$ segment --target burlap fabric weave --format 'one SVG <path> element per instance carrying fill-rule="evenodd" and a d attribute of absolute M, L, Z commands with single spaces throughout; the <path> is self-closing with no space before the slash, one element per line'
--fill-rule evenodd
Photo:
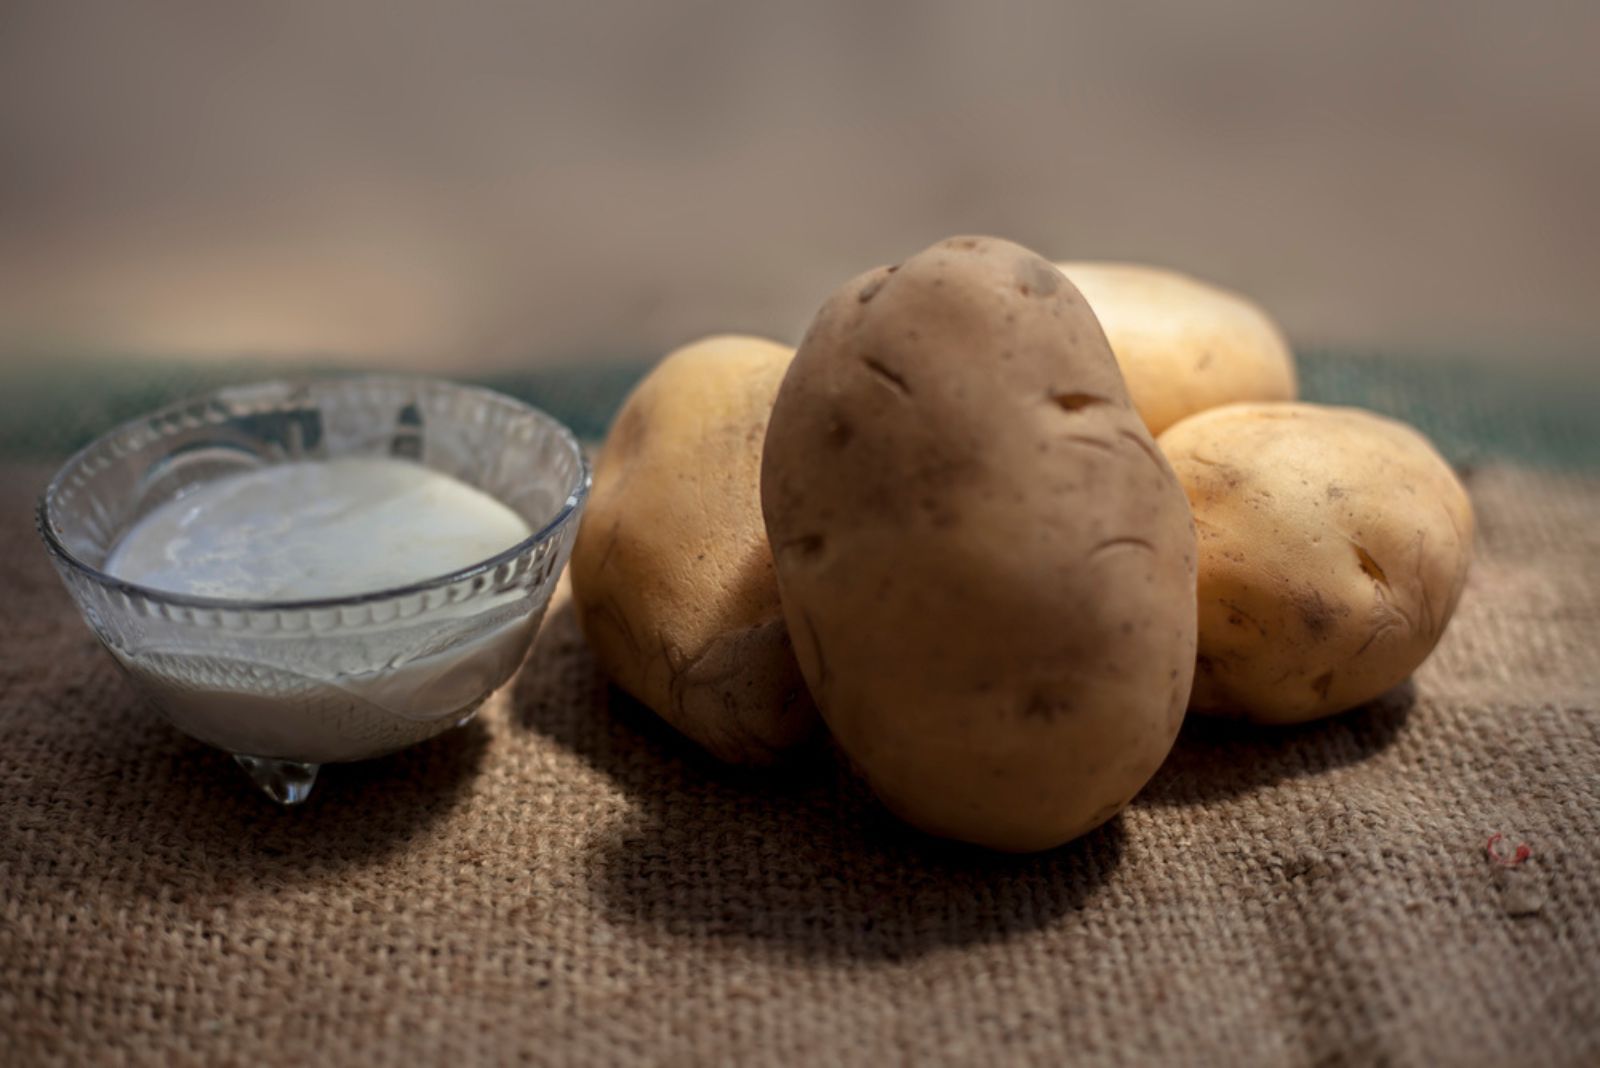
<path fill-rule="evenodd" d="M 328 770 L 308 806 L 282 811 L 251 790 L 226 757 L 185 739 L 145 709 L 76 616 L 35 542 L 28 511 L 47 469 L 27 466 L 0 476 L 0 1063 L 416 1063 L 897 1064 L 901 1063 L 1600 1064 L 1600 481 L 1495 466 L 1470 476 L 1482 532 L 1469 592 L 1439 651 L 1410 685 L 1365 709 L 1316 726 L 1270 732 L 1190 722 L 1166 767 L 1121 818 L 1082 842 L 1040 857 L 992 857 L 913 836 L 884 817 L 825 749 L 784 778 L 740 776 L 710 763 L 604 684 L 560 600 L 522 674 L 471 727 L 387 760 Z"/>

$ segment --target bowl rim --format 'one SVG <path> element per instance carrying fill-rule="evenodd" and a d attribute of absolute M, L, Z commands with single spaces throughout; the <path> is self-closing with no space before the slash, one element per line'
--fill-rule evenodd
<path fill-rule="evenodd" d="M 498 390 L 428 375 L 358 373 L 296 376 L 236 383 L 191 395 L 116 424 L 73 453 L 52 476 L 37 500 L 34 522 L 51 556 L 101 587 L 149 601 L 193 609 L 241 612 L 297 612 L 368 605 L 451 586 L 489 572 L 552 539 L 581 511 L 593 484 L 590 460 L 572 429 L 544 410 Z M 82 560 L 63 544 L 53 528 L 49 507 L 64 479 L 92 453 L 120 435 L 134 431 L 153 421 L 240 391 L 279 389 L 288 391 L 357 382 L 390 383 L 399 386 L 439 387 L 474 394 L 520 409 L 547 424 L 578 460 L 577 473 L 562 507 L 550 521 L 512 546 L 472 564 L 435 576 L 371 591 L 332 597 L 265 600 L 203 596 L 167 591 L 118 578 Z"/>

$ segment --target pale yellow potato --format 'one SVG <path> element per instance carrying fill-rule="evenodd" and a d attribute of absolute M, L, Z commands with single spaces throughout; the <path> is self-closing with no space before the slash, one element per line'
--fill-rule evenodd
<path fill-rule="evenodd" d="M 629 394 L 595 465 L 593 488 L 571 558 L 572 588 L 581 626 L 599 662 L 616 683 L 719 758 L 745 764 L 766 764 L 810 738 L 820 726 L 788 641 L 759 503 L 760 452 L 773 401 L 794 350 L 754 336 L 718 336 L 704 339 L 671 353 Z"/>
<path fill-rule="evenodd" d="M 1257 304 L 1240 295 L 1172 270 L 1133 264 L 1078 261 L 1057 264 L 1083 294 L 1101 324 L 1122 371 L 1135 406 L 1153 435 L 1195 412 L 1234 402 L 1294 400 L 1298 394 L 1293 354 L 1279 327 Z"/>
<path fill-rule="evenodd" d="M 786 376 L 767 431 L 761 495 L 790 631 L 810 690 L 838 742 L 892 812 L 925 831 L 1009 852 L 1047 849 L 1089 831 L 1119 813 L 1162 763 L 1182 722 L 1195 665 L 1195 541 L 1189 512 L 1175 477 L 1131 406 L 1109 349 L 1083 298 L 1048 261 L 1012 243 L 990 238 L 955 238 L 940 243 L 897 266 L 870 271 L 837 290 L 823 305 Z"/>
<path fill-rule="evenodd" d="M 1434 649 L 1461 596 L 1470 561 L 1474 522 L 1469 496 L 1450 468 L 1421 434 L 1401 423 L 1358 409 L 1301 404 L 1240 404 L 1206 411 L 1172 426 L 1159 440 L 1188 494 L 1199 536 L 1199 651 L 1191 710 L 1276 723 L 1293 723 L 1326 716 L 1368 701 L 1405 679 Z"/>

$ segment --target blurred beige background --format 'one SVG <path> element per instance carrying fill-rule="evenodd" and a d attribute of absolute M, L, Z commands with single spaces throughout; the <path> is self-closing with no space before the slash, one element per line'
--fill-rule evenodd
<path fill-rule="evenodd" d="M 1265 0 L 1153 4 L 810 2 L 421 3 L 416 0 L 281 0 L 266 4 L 7 1 L 0 28 L 0 361 L 88 351 L 230 358 L 260 354 L 484 367 L 579 359 L 636 358 L 706 330 L 746 329 L 795 338 L 824 293 L 843 278 L 955 231 L 1000 233 L 1057 256 L 1141 259 L 1184 267 L 1257 295 L 1303 344 L 1531 353 L 1600 341 L 1600 5 L 1589 0 L 1291 5 Z"/>

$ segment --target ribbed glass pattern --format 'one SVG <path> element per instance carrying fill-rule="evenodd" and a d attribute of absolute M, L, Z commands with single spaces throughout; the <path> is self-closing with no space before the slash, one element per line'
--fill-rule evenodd
<path fill-rule="evenodd" d="M 47 488 L 38 509 L 39 530 L 68 589 L 93 631 L 179 728 L 233 753 L 310 763 L 360 759 L 402 748 L 460 722 L 517 670 L 569 554 L 589 482 L 588 466 L 572 433 L 539 410 L 492 391 L 434 380 L 363 376 L 234 387 L 166 408 L 107 433 L 70 460 Z M 336 599 L 274 603 L 221 600 L 164 593 L 115 580 L 100 570 L 118 540 L 140 517 L 197 482 L 283 462 L 354 455 L 387 456 L 419 462 L 487 492 L 518 513 L 535 532 L 530 538 L 472 567 L 387 590 Z"/>

